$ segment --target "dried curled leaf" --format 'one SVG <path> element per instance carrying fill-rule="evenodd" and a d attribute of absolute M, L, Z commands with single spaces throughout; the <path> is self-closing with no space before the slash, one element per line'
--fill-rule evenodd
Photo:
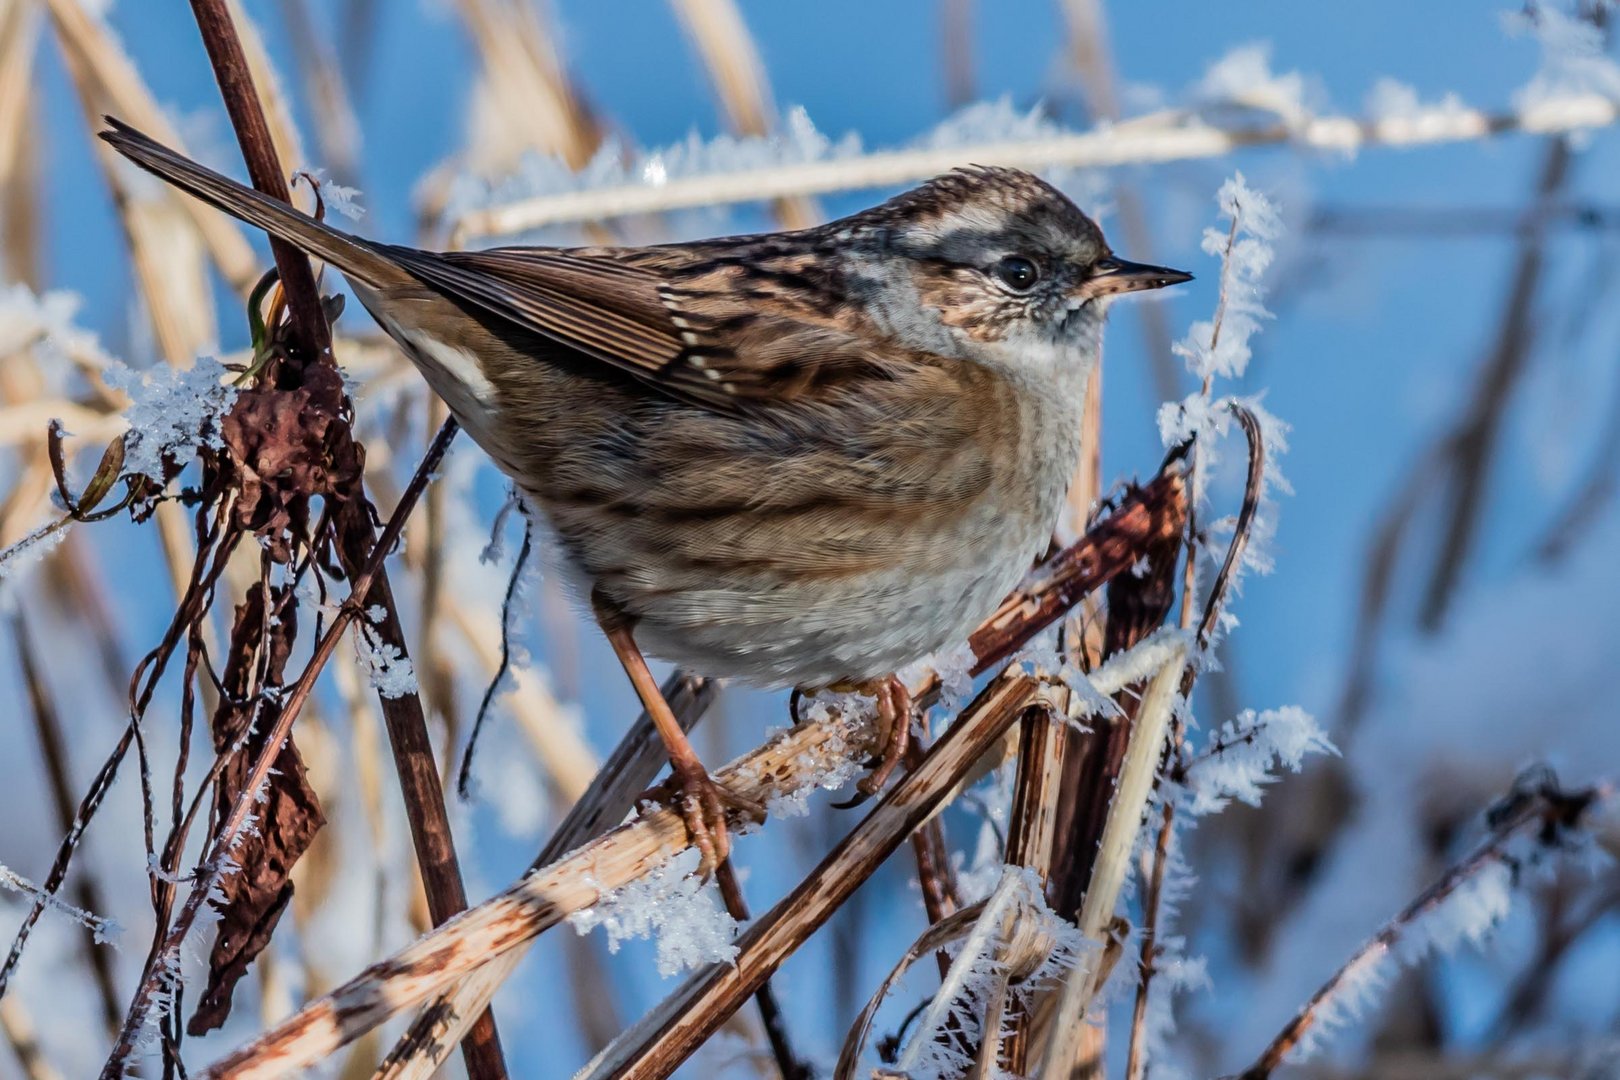
<path fill-rule="evenodd" d="M 285 562 L 290 556 L 284 535 L 289 528 L 301 531 L 310 498 L 349 490 L 364 468 L 363 449 L 354 441 L 344 416 L 342 377 L 331 367 L 312 365 L 303 372 L 304 386 L 287 391 L 265 383 L 242 391 L 222 423 L 222 434 L 239 477 L 240 495 L 234 511 L 238 526 L 263 538 L 273 558 Z"/>
<path fill-rule="evenodd" d="M 233 988 L 270 939 L 292 895 L 291 871 L 325 821 L 298 750 L 289 738 L 277 756 L 258 809 L 258 829 L 245 834 L 230 856 L 239 868 L 221 879 L 218 896 L 210 901 L 221 916 L 210 958 L 207 984 L 186 1030 L 195 1037 L 222 1025 L 229 1014 Z M 278 706 L 269 698 L 256 703 L 248 699 L 257 665 L 264 663 L 267 684 L 279 683 L 295 637 L 294 607 L 288 604 L 277 623 L 268 626 L 264 641 L 267 658 L 252 651 L 232 652 L 222 680 L 227 692 L 212 723 L 215 750 L 232 754 L 214 792 L 220 816 L 227 814 L 241 791 L 254 760 L 264 746 L 262 733 L 272 728 Z M 266 625 L 264 590 L 252 589 L 237 608 L 231 641 L 255 641 L 255 629 Z M 281 590 L 268 591 L 272 606 L 280 599 Z"/>

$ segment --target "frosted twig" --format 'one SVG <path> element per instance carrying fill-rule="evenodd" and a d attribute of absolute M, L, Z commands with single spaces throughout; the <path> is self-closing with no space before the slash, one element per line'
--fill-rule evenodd
<path fill-rule="evenodd" d="M 368 594 L 428 481 L 459 428 L 452 420 L 439 432 L 377 541 L 363 569 L 351 582 L 352 603 L 344 604 L 316 646 L 303 674 L 290 690 L 275 721 L 263 740 L 263 747 L 243 780 L 240 794 L 219 823 L 207 856 L 178 916 L 154 952 L 147 976 L 137 991 L 107 1066 L 113 1070 L 130 1055 L 162 992 L 161 980 L 153 976 L 179 955 L 205 900 L 218 883 L 228 858 L 254 811 L 255 800 L 317 679 L 351 622 L 362 614 L 358 603 Z"/>
<path fill-rule="evenodd" d="M 713 206 L 917 183 L 968 162 L 1035 169 L 1059 167 L 1090 168 L 1216 157 L 1247 147 L 1279 144 L 1302 150 L 1348 153 L 1369 146 L 1407 146 L 1477 140 L 1508 133 L 1554 134 L 1609 126 L 1620 117 L 1620 104 L 1593 92 L 1550 97 L 1524 110 L 1495 111 L 1455 104 L 1422 109 L 1411 115 L 1366 116 L 1326 115 L 1247 128 L 1221 128 L 1181 112 L 1157 113 L 1086 131 L 1030 139 L 876 152 L 848 158 L 822 160 L 539 196 L 469 212 L 460 217 L 453 232 L 459 243 L 567 222 L 592 221 L 702 206 Z"/>
<path fill-rule="evenodd" d="M 1341 1014 L 1358 1008 L 1358 997 L 1381 978 L 1380 970 L 1391 960 L 1411 962 L 1433 948 L 1445 951 L 1464 939 L 1479 941 L 1502 916 L 1522 861 L 1518 846 L 1529 843 L 1534 851 L 1556 846 L 1570 831 L 1579 829 L 1590 811 L 1616 798 L 1612 785 L 1566 793 L 1545 781 L 1532 790 L 1517 789 L 1488 814 L 1491 835 L 1409 903 L 1346 961 L 1313 995 L 1238 1080 L 1267 1080 L 1278 1066 L 1306 1047 L 1315 1027 L 1329 1027 Z M 1461 908 L 1453 925 L 1443 921 L 1439 913 L 1449 902 Z"/>
<path fill-rule="evenodd" d="M 0 863 L 0 888 L 20 893 L 47 908 L 72 920 L 91 932 L 97 944 L 107 943 L 115 939 L 122 930 L 114 919 L 94 914 L 63 901 Z"/>

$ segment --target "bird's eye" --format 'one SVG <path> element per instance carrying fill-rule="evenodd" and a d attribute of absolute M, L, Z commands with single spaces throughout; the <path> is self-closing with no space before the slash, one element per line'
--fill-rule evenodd
<path fill-rule="evenodd" d="M 1040 277 L 1040 270 L 1033 261 L 1023 256 L 1010 255 L 1004 257 L 994 265 L 993 274 L 1003 285 L 1017 292 L 1024 292 L 1034 286 Z"/>

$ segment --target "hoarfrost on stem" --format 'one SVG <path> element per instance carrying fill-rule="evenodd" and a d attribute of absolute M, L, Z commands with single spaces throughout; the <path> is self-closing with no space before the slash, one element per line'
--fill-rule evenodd
<path fill-rule="evenodd" d="M 1249 187 L 1240 171 L 1223 183 L 1216 196 L 1222 217 L 1230 223 L 1226 228 L 1212 226 L 1205 229 L 1201 247 L 1208 254 L 1223 259 L 1220 302 L 1214 320 L 1195 322 L 1188 335 L 1174 346 L 1175 353 L 1186 359 L 1189 370 L 1203 381 L 1217 377 L 1238 378 L 1244 373 L 1251 355 L 1249 341 L 1271 315 L 1263 303 L 1264 289 L 1260 282 L 1274 259 L 1273 243 L 1282 231 L 1279 211 L 1269 199 Z"/>
<path fill-rule="evenodd" d="M 383 698 L 395 699 L 417 693 L 420 688 L 410 660 L 403 655 L 400 647 L 383 641 L 380 634 L 368 624 L 357 622 L 354 639 L 357 658 L 370 683 Z"/>
<path fill-rule="evenodd" d="M 1562 10 L 1552 4 L 1537 4 L 1533 11 L 1508 13 L 1503 17 L 1509 33 L 1530 33 L 1541 46 L 1541 64 L 1534 76 L 1514 96 L 1514 106 L 1523 113 L 1530 113 L 1573 97 L 1593 95 L 1620 104 L 1620 65 L 1607 55 L 1604 30 L 1590 18 Z"/>
<path fill-rule="evenodd" d="M 1188 796 L 1187 812 L 1195 817 L 1216 812 L 1235 800 L 1255 807 L 1260 802 L 1264 786 L 1274 781 L 1276 768 L 1299 772 L 1307 754 L 1337 754 L 1335 747 L 1311 715 L 1294 705 L 1258 713 L 1248 709 L 1210 736 L 1207 747 L 1187 769 L 1185 783 Z"/>
<path fill-rule="evenodd" d="M 231 373 L 214 357 L 200 357 L 188 371 L 164 366 L 140 372 L 115 363 L 104 372 L 107 385 L 126 393 L 131 400 L 123 415 L 130 426 L 125 441 L 124 473 L 145 476 L 161 484 L 163 480 L 163 462 L 166 457 L 179 461 L 201 449 L 222 449 L 224 444 L 219 421 L 236 401 L 237 389 L 226 381 Z"/>
<path fill-rule="evenodd" d="M 635 881 L 603 894 L 593 907 L 569 915 L 568 922 L 581 936 L 599 925 L 606 931 L 609 949 L 615 953 L 624 940 L 656 938 L 658 973 L 664 977 L 715 962 L 729 962 L 735 959 L 737 924 L 722 905 L 717 885 L 697 877 L 702 855 L 696 848 L 688 848 Z"/>
<path fill-rule="evenodd" d="M 113 918 L 97 915 L 67 903 L 0 863 L 0 889 L 13 891 L 28 897 L 30 901 L 56 913 L 65 916 L 90 931 L 96 944 L 115 943 L 122 931 L 120 924 Z"/>

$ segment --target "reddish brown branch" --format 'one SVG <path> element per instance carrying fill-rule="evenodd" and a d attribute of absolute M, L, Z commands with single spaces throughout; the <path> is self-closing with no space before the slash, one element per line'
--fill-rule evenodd
<path fill-rule="evenodd" d="M 412 693 L 397 697 L 379 696 L 402 788 L 431 915 L 436 925 L 466 908 L 466 899 L 420 696 Z M 226 0 L 192 0 L 192 7 L 252 179 L 258 190 L 290 203 L 290 193 Z M 350 599 L 364 606 L 379 605 L 384 613 L 377 633 L 405 658 L 405 638 L 381 558 L 393 542 L 375 543 L 370 508 L 358 474 L 336 494 L 335 524 L 339 557 L 354 584 Z M 293 246 L 270 239 L 287 302 L 294 347 L 305 350 L 304 364 L 330 358 L 330 332 L 308 259 Z M 463 1042 L 468 1068 L 475 1080 L 500 1080 L 506 1074 L 492 1017 L 486 1012 Z M 428 455 L 437 461 L 458 427 L 448 419 Z M 266 742 L 273 749 L 280 741 Z"/>
<path fill-rule="evenodd" d="M 254 188 L 291 204 L 290 191 L 276 151 L 250 69 L 225 0 L 192 0 L 193 11 Z M 287 242 L 271 236 L 270 245 L 286 297 L 294 331 L 294 344 L 305 350 L 304 362 L 330 356 L 330 331 L 321 308 L 317 285 L 306 255 Z"/>

